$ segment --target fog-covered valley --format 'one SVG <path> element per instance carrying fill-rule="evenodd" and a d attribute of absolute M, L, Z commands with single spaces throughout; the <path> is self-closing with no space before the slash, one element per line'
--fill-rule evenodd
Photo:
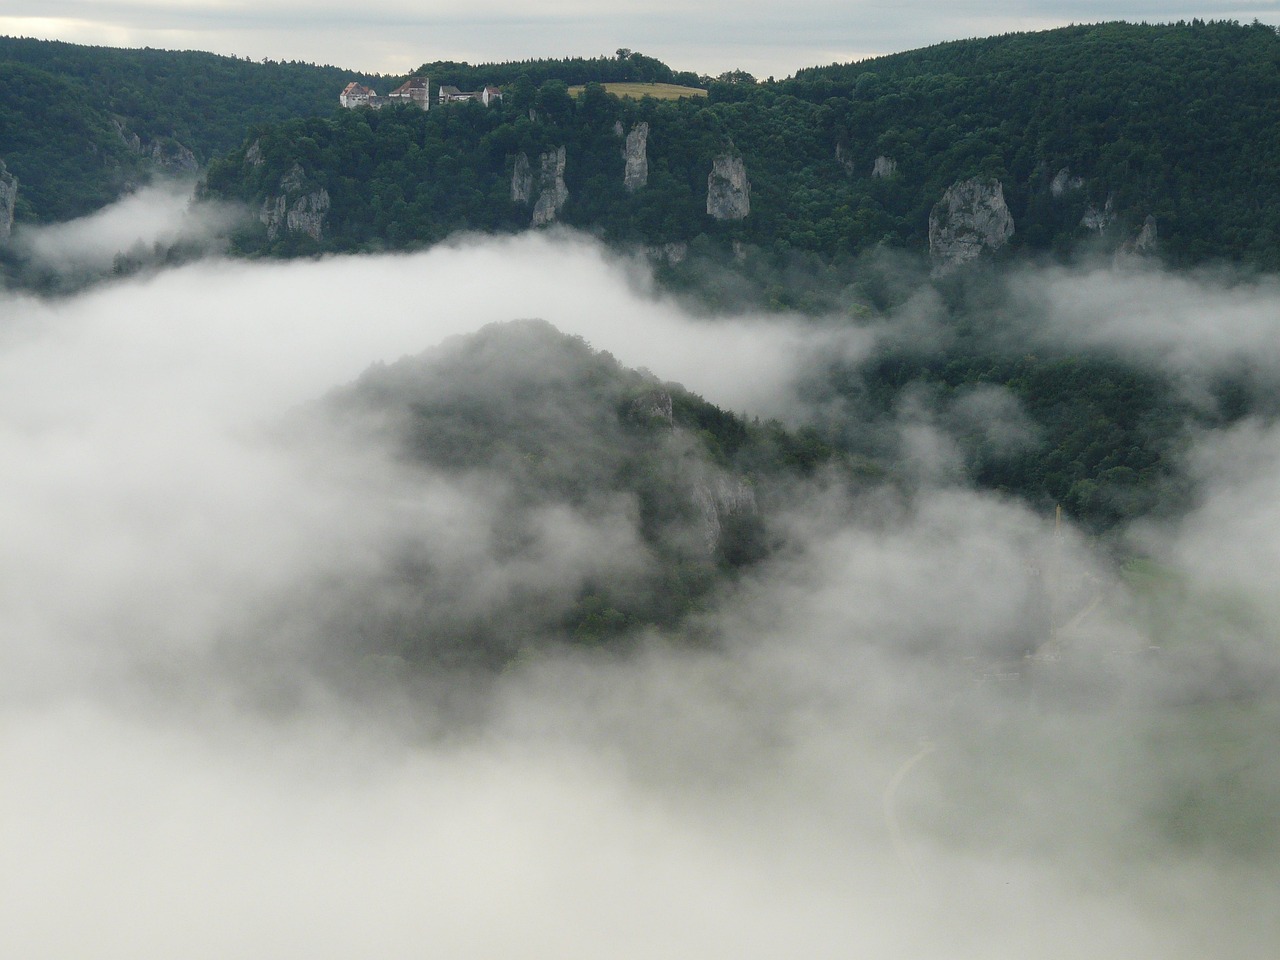
<path fill-rule="evenodd" d="M 1172 274 L 1146 263 L 1011 267 L 1000 275 L 941 283 L 892 260 L 866 261 L 867 286 L 895 292 L 833 316 L 697 309 L 656 282 L 651 265 L 570 232 L 464 238 L 422 253 L 257 263 L 191 255 L 55 297 L 0 290 L 0 434 L 4 633 L 0 637 L 0 944 L 18 957 L 601 957 L 1266 957 L 1274 950 L 1280 846 L 1277 669 L 1280 432 L 1272 415 L 1278 293 L 1272 278 L 1225 273 Z M 906 344 L 919 355 L 944 351 L 964 326 L 1027 355 L 1062 350 L 1121 364 L 1164 385 L 1179 433 L 1163 452 L 1161 483 L 1179 498 L 1101 529 L 977 477 L 974 465 L 1034 451 L 1045 427 L 1009 387 L 915 385 L 877 407 L 871 370 Z M 129 252 L 196 238 L 216 250 L 220 219 L 193 228 L 169 193 L 112 212 L 135 229 L 84 223 L 30 238 L 27 256 L 89 275 Z M 736 559 L 705 539 L 707 518 L 740 515 L 702 490 L 750 488 L 764 546 Z M 574 612 L 584 596 L 608 598 L 619 614 L 602 634 Z"/>

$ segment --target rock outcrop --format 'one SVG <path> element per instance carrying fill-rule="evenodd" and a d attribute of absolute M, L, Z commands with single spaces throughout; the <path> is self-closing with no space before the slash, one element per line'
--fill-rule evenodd
<path fill-rule="evenodd" d="M 674 408 L 672 396 L 667 389 L 656 388 L 631 401 L 627 408 L 627 412 L 630 419 L 641 424 L 659 423 L 669 427 L 674 427 Z"/>
<path fill-rule="evenodd" d="M 1060 197 L 1069 192 L 1074 192 L 1084 188 L 1084 182 L 1082 178 L 1072 175 L 1069 168 L 1064 167 L 1057 172 L 1050 183 L 1050 192 L 1053 197 Z"/>
<path fill-rule="evenodd" d="M 742 158 L 723 153 L 714 159 L 712 169 L 708 177 L 707 213 L 717 221 L 744 219 L 750 213 L 750 185 Z"/>
<path fill-rule="evenodd" d="M 929 248 L 936 270 L 944 271 L 977 258 L 985 250 L 995 250 L 1005 245 L 1014 233 L 1014 223 L 1005 201 L 1001 183 L 994 179 L 973 178 L 953 183 L 932 210 L 929 219 Z"/>
<path fill-rule="evenodd" d="M 1124 257 L 1128 256 L 1141 257 L 1155 256 L 1158 246 L 1158 234 L 1156 217 L 1148 215 L 1145 219 L 1142 227 L 1136 236 L 1124 243 L 1118 252 L 1117 256 Z"/>
<path fill-rule="evenodd" d="M 704 545 L 708 553 L 713 553 L 721 544 L 725 523 L 734 516 L 757 514 L 758 509 L 753 487 L 745 481 L 724 476 L 720 476 L 713 479 L 700 482 L 694 487 L 693 496 L 700 513 L 701 527 Z"/>
<path fill-rule="evenodd" d="M 306 191 L 305 176 L 300 166 L 295 164 L 289 173 L 282 177 L 279 185 L 280 193 L 265 199 L 258 218 L 266 225 L 269 240 L 274 241 L 282 230 L 289 233 L 303 233 L 318 241 L 322 239 L 324 220 L 330 208 L 330 196 L 324 188 Z"/>
<path fill-rule="evenodd" d="M 569 198 L 569 193 L 563 179 L 566 162 L 566 148 L 562 146 L 554 150 L 541 154 L 538 182 L 539 193 L 532 213 L 532 225 L 536 227 L 555 222 L 557 215 Z"/>
<path fill-rule="evenodd" d="M 887 156 L 882 155 L 876 157 L 871 174 L 872 178 L 891 178 L 897 173 L 897 166 L 896 161 Z"/>
<path fill-rule="evenodd" d="M 137 134 L 128 132 L 119 120 L 114 120 L 114 125 L 121 140 L 136 154 L 148 159 L 161 168 L 169 172 L 179 174 L 192 174 L 199 171 L 199 164 L 193 152 L 175 139 L 148 141 L 143 141 Z"/>
<path fill-rule="evenodd" d="M 150 158 L 155 164 L 168 172 L 187 175 L 197 173 L 200 166 L 193 152 L 187 147 L 176 141 L 161 142 L 153 141 L 144 149 L 144 155 Z"/>
<path fill-rule="evenodd" d="M 642 121 L 633 126 L 626 138 L 623 150 L 624 165 L 624 187 L 629 193 L 647 185 L 649 167 L 647 157 L 647 139 L 649 131 L 649 124 Z"/>
<path fill-rule="evenodd" d="M 6 241 L 9 237 L 11 232 L 14 218 L 14 212 L 18 191 L 18 179 L 8 172 L 4 162 L 0 159 L 0 242 Z"/>
<path fill-rule="evenodd" d="M 530 203 L 533 196 L 533 177 L 528 156 L 522 152 L 515 157 L 511 186 L 511 201 L 517 203 Z"/>
<path fill-rule="evenodd" d="M 1082 216 L 1080 224 L 1087 229 L 1100 234 L 1106 230 L 1115 220 L 1115 214 L 1113 208 L 1113 198 L 1109 195 L 1101 210 L 1094 204 L 1089 205 Z"/>
<path fill-rule="evenodd" d="M 255 139 L 246 152 L 244 161 L 246 165 L 254 167 L 261 166 L 265 161 L 262 155 L 260 139 Z"/>

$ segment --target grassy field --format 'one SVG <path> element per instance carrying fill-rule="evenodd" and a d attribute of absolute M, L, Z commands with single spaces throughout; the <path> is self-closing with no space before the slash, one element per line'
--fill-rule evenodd
<path fill-rule="evenodd" d="M 664 83 L 640 83 L 627 82 L 623 83 L 603 83 L 606 90 L 616 96 L 637 99 L 649 96 L 659 99 L 678 99 L 686 97 L 706 97 L 708 92 L 704 89 Z M 573 86 L 568 89 L 570 94 L 575 97 L 583 92 L 585 86 Z"/>

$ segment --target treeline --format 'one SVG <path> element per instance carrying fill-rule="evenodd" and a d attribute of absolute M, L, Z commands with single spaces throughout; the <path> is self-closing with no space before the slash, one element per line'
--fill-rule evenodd
<path fill-rule="evenodd" d="M 424 63 L 414 74 L 431 78 L 433 85 L 452 85 L 464 90 L 475 90 L 485 85 L 507 86 L 523 79 L 536 87 L 550 81 L 559 81 L 572 86 L 594 83 L 642 82 L 649 83 L 672 83 L 699 87 L 700 77 L 692 72 L 677 72 L 661 61 L 622 47 L 615 55 L 586 58 L 545 59 L 513 61 L 472 65 L 465 62 L 439 61 Z"/>
<path fill-rule="evenodd" d="M 348 81 L 379 82 L 378 78 L 334 67 L 300 63 L 257 62 L 201 52 L 106 48 L 0 36 L 0 157 L 20 181 L 18 219 L 45 223 L 83 215 L 118 198 L 121 192 L 146 179 L 154 168 L 152 146 L 171 156 L 186 149 L 199 165 L 242 144 L 248 125 L 333 113 L 339 91 Z"/>

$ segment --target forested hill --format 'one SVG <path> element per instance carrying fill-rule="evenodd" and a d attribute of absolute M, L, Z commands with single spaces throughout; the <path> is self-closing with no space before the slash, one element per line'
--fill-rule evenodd
<path fill-rule="evenodd" d="M 255 62 L 201 52 L 106 48 L 0 36 L 0 158 L 20 183 L 18 221 L 57 221 L 81 215 L 116 199 L 121 191 L 145 179 L 156 166 L 193 169 L 241 144 L 249 125 L 333 112 L 340 89 L 351 80 L 370 82 L 376 78 L 335 67 L 298 63 Z"/>
<path fill-rule="evenodd" d="M 618 100 L 596 84 L 574 99 L 559 79 L 514 84 L 500 107 L 461 104 L 423 114 L 398 110 L 348 112 L 263 126 L 209 174 L 209 193 L 271 207 L 324 196 L 325 212 L 293 233 L 264 224 L 241 239 L 242 250 L 280 254 L 426 245 L 460 229 L 515 230 L 529 227 L 544 187 L 551 189 L 542 215 L 623 242 L 679 245 L 702 237 L 839 256 L 884 243 L 914 250 L 928 249 L 930 214 L 952 184 L 971 179 L 1006 206 L 1013 230 L 985 245 L 1000 251 L 1068 251 L 1085 244 L 1112 249 L 1136 242 L 1142 230 L 1173 263 L 1225 258 L 1271 267 L 1280 266 L 1280 185 L 1271 159 L 1280 147 L 1280 40 L 1269 26 L 1195 22 L 1161 27 L 1116 23 L 964 41 L 850 65 L 810 69 L 781 82 L 712 82 L 708 99 L 667 102 Z M 715 217 L 707 212 L 709 174 L 719 156 L 722 182 L 740 158 L 744 177 L 719 189 L 730 201 Z M 647 177 L 624 185 L 624 137 L 648 124 L 645 148 L 631 163 Z M 529 192 L 521 190 L 517 167 L 527 162 L 534 173 Z"/>

